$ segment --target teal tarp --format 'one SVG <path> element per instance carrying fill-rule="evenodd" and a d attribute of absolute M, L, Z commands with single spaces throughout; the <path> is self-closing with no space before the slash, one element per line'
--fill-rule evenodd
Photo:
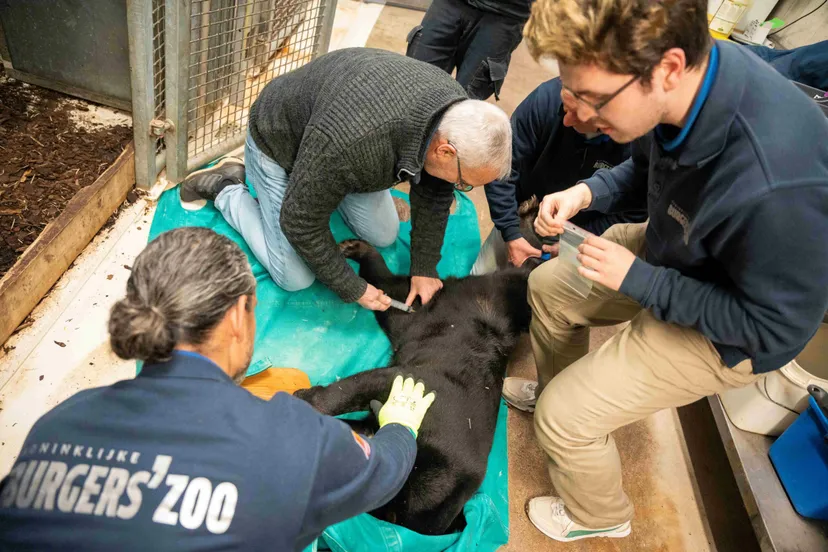
<path fill-rule="evenodd" d="M 210 204 L 195 212 L 182 208 L 177 188 L 166 192 L 160 198 L 150 232 L 150 240 L 165 231 L 182 226 L 206 226 L 233 239 L 247 254 L 258 283 L 257 330 L 255 351 L 248 375 L 257 373 L 271 366 L 297 368 L 306 372 L 314 384 L 326 384 L 364 370 L 387 365 L 391 357 L 390 344 L 371 313 L 355 304 L 345 304 L 332 292 L 318 282 L 304 291 L 289 293 L 276 286 L 264 268 L 254 257 L 243 240 Z M 427 537 L 363 514 L 327 529 L 318 544 L 319 548 L 329 547 L 336 552 L 387 551 L 435 552 L 445 550 L 457 551 L 493 551 L 508 540 L 508 500 L 506 436 L 506 408 L 502 405 L 486 478 L 480 490 L 464 508 L 468 526 L 460 535 Z M 438 271 L 441 277 L 468 275 L 480 245 L 476 214 L 473 204 L 464 194 L 455 193 L 459 208 L 450 218 Z M 396 273 L 409 273 L 410 221 L 401 224 L 399 240 L 381 252 L 391 270 Z M 337 242 L 354 237 L 339 215 L 334 213 L 330 227 Z M 395 196 L 408 200 L 408 195 L 393 190 Z"/>

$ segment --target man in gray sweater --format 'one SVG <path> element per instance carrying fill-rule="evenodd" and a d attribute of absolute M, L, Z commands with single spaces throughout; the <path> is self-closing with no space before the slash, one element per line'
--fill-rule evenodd
<path fill-rule="evenodd" d="M 410 305 L 418 296 L 424 304 L 443 286 L 436 272 L 454 189 L 466 191 L 505 176 L 511 168 L 511 131 L 508 117 L 497 106 L 469 99 L 462 87 L 446 73 L 433 66 L 391 52 L 362 48 L 335 51 L 269 83 L 251 107 L 245 158 L 248 179 L 256 191 L 258 201 L 250 195 L 244 183 L 244 167 L 239 160 L 225 159 L 214 167 L 191 174 L 181 187 L 183 201 L 198 197 L 211 200 L 233 228 L 240 233 L 279 286 L 290 291 L 307 288 L 316 278 L 347 302 L 358 301 L 365 309 L 386 310 L 391 299 L 358 276 L 347 264 L 330 231 L 329 219 L 337 209 L 351 229 L 360 237 L 378 247 L 390 246 L 397 237 L 399 222 L 389 189 L 402 181 L 409 181 L 412 213 Z"/>

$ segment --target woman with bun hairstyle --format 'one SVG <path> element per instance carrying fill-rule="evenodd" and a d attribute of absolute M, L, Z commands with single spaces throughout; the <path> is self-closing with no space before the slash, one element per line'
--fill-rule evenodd
<path fill-rule="evenodd" d="M 401 489 L 416 457 L 416 431 L 434 396 L 424 394 L 423 385 L 398 377 L 380 414 L 381 428 L 372 439 L 354 434 L 344 422 L 317 413 L 306 403 L 283 392 L 263 401 L 237 385 L 244 377 L 252 355 L 255 332 L 256 281 L 244 254 L 234 242 L 206 228 L 179 228 L 158 236 L 135 260 L 125 295 L 112 309 L 109 325 L 112 349 L 120 358 L 144 361 L 138 377 L 78 393 L 40 418 L 31 430 L 10 473 L 0 483 L 0 550 L 155 550 L 303 550 L 329 525 L 383 505 Z"/>

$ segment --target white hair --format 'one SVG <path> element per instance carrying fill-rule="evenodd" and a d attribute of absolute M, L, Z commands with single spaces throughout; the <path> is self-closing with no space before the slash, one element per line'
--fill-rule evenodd
<path fill-rule="evenodd" d="M 438 134 L 454 145 L 463 164 L 474 169 L 486 167 L 497 169 L 499 178 L 504 178 L 511 172 L 512 140 L 511 122 L 505 112 L 495 105 L 483 101 L 470 99 L 459 102 L 451 106 L 444 114 L 438 128 Z"/>

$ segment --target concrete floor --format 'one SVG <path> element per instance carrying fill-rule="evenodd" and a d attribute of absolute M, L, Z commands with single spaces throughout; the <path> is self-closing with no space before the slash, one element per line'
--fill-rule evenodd
<path fill-rule="evenodd" d="M 0 352 L 0 475 L 8 472 L 29 429 L 39 416 L 81 389 L 108 384 L 134 375 L 134 363 L 118 360 L 109 350 L 105 325 L 111 305 L 122 295 L 132 262 L 145 245 L 153 210 L 152 201 L 141 200 L 122 213 L 113 227 L 100 233 L 33 313 L 34 324 L 12 337 Z M 683 440 L 674 411 L 666 411 L 616 433 L 625 471 L 625 486 L 637 508 L 631 537 L 620 540 L 589 540 L 561 546 L 536 531 L 524 516 L 524 505 L 529 498 L 551 492 L 542 455 L 534 442 L 531 415 L 509 411 L 510 538 L 502 552 L 571 550 L 576 551 L 712 551 L 683 446 Z M 406 34 L 421 19 L 422 12 L 345 0 L 339 0 L 331 48 L 362 45 L 404 52 Z M 522 44 L 514 55 L 499 104 L 509 114 L 532 89 L 552 75 L 533 62 Z M 526 342 L 514 353 L 510 374 L 533 377 L 534 364 Z M 492 226 L 482 189 L 471 194 L 477 208 L 482 237 L 488 234 Z M 593 332 L 593 346 L 612 336 L 613 328 Z"/>

